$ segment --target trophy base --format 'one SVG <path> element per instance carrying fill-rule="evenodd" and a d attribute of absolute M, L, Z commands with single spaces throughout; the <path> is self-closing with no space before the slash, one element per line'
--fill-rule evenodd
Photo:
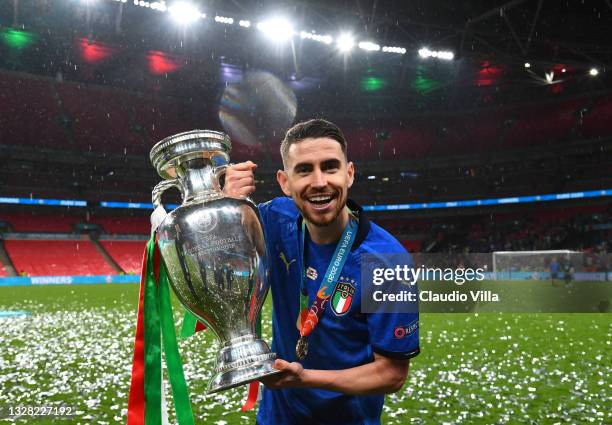
<path fill-rule="evenodd" d="M 270 360 L 251 364 L 251 365 L 231 370 L 215 375 L 209 384 L 207 394 L 212 394 L 216 393 L 250 383 L 267 376 L 282 372 L 273 368 L 274 359 Z"/>
<path fill-rule="evenodd" d="M 246 384 L 280 372 L 272 367 L 276 358 L 276 354 L 271 352 L 265 341 L 249 336 L 233 339 L 220 350 L 217 361 L 216 373 L 209 382 L 207 394 L 212 394 Z"/>

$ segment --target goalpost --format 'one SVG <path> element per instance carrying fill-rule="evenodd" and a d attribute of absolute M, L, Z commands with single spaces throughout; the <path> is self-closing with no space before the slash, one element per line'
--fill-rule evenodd
<path fill-rule="evenodd" d="M 492 263 L 493 280 L 532 279 L 540 279 L 544 273 L 549 273 L 550 264 L 554 258 L 559 266 L 559 273 L 561 273 L 561 263 L 565 261 L 572 261 L 572 254 L 582 254 L 581 252 L 566 250 L 543 250 L 539 251 L 497 251 L 493 252 Z"/>

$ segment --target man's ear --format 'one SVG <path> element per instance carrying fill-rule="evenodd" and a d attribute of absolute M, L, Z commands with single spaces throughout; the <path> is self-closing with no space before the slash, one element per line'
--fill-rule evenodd
<path fill-rule="evenodd" d="M 288 178 L 287 173 L 283 170 L 278 170 L 276 176 L 281 189 L 286 196 L 291 196 L 291 193 L 289 189 Z"/>
<path fill-rule="evenodd" d="M 347 167 L 347 173 L 349 178 L 348 185 L 349 189 L 351 187 L 354 181 L 354 175 L 355 169 L 354 171 L 354 166 L 353 162 L 348 162 Z"/>

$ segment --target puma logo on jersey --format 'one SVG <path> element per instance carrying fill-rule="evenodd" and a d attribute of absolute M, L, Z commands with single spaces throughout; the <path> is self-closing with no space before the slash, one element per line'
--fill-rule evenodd
<path fill-rule="evenodd" d="M 281 260 L 285 265 L 287 273 L 289 273 L 289 268 L 292 263 L 296 261 L 296 259 L 293 259 L 289 261 L 287 261 L 287 259 L 284 253 L 285 252 L 280 252 L 279 257 Z"/>

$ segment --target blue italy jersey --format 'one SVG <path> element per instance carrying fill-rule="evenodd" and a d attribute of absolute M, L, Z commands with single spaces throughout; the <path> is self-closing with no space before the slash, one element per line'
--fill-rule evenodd
<path fill-rule="evenodd" d="M 355 241 L 321 320 L 309 337 L 309 351 L 302 363 L 305 369 L 346 369 L 372 362 L 374 353 L 393 358 L 407 359 L 419 354 L 418 314 L 361 314 L 360 289 L 361 255 L 372 253 L 405 253 L 404 249 L 395 238 L 374 223 L 369 222 L 361 209 L 349 201 L 348 206 L 359 215 L 359 225 Z M 277 198 L 259 206 L 270 262 L 270 274 L 273 303 L 273 332 L 272 349 L 278 357 L 290 362 L 296 361 L 295 348 L 299 335 L 297 324 L 302 264 L 301 227 L 301 215 L 291 198 Z M 256 421 L 261 425 L 297 425 L 301 424 L 366 425 L 380 424 L 384 395 L 352 396 L 320 389 L 303 389 L 291 388 L 276 390 L 264 389 Z M 304 270 L 311 305 L 335 250 L 335 245 L 316 245 L 307 238 Z"/>

